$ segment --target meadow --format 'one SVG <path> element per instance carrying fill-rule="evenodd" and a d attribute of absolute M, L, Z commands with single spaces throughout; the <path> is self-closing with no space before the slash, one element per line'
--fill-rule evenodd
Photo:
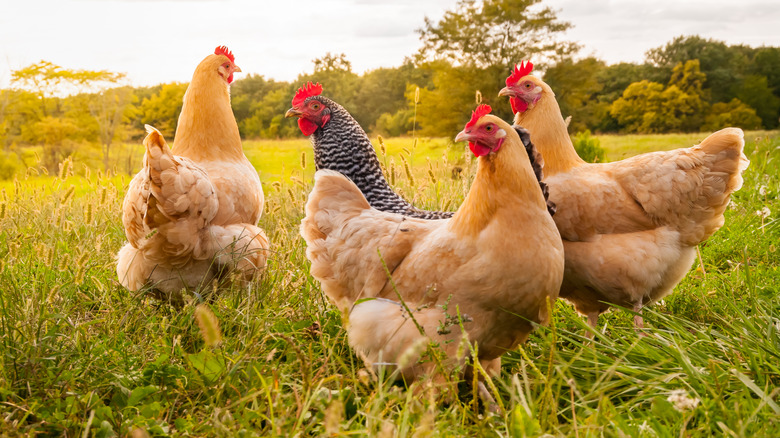
<path fill-rule="evenodd" d="M 502 374 L 488 386 L 499 404 L 499 414 L 486 411 L 467 384 L 460 383 L 460 397 L 445 404 L 434 399 L 429 391 L 392 382 L 383 370 L 367 369 L 349 348 L 339 315 L 309 275 L 304 243 L 297 232 L 314 171 L 309 140 L 247 141 L 244 148 L 263 178 L 267 204 L 261 223 L 272 243 L 272 256 L 261 280 L 246 288 L 228 284 L 218 291 L 198 290 L 181 309 L 122 288 L 116 281 L 114 256 L 125 240 L 120 218 L 122 200 L 130 175 L 96 171 L 78 162 L 64 162 L 57 176 L 32 170 L 0 185 L 0 433 L 4 436 L 290 436 L 543 436 L 780 436 L 780 324 L 779 267 L 780 134 L 774 131 L 746 133 L 746 153 L 751 162 L 743 188 L 732 197 L 724 227 L 700 247 L 701 257 L 672 295 L 644 312 L 648 336 L 638 336 L 627 310 L 614 310 L 602 316 L 594 341 L 587 341 L 585 320 L 563 301 L 556 304 L 551 325 L 537 328 L 527 343 L 504 356 Z M 449 139 L 392 138 L 377 147 L 390 181 L 410 200 L 425 208 L 454 210 L 467 192 L 476 166 L 460 146 L 452 146 Z M 645 136 L 598 136 L 612 160 L 651 150 L 689 146 L 704 138 L 704 134 Z"/>

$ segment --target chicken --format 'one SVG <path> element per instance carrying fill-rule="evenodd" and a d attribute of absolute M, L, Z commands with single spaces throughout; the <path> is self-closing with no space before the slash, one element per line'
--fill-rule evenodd
<path fill-rule="evenodd" d="M 117 273 L 120 284 L 133 291 L 149 286 L 160 295 L 176 299 L 173 293 L 206 285 L 234 270 L 242 280 L 249 281 L 264 268 L 267 258 L 268 240 L 264 232 L 256 226 L 262 212 L 264 198 L 258 174 L 244 154 L 237 126 L 230 104 L 229 88 L 234 72 L 242 71 L 234 63 L 234 56 L 224 46 L 218 48 L 198 65 L 185 95 L 176 133 L 174 151 L 170 150 L 159 131 L 147 126 L 146 149 L 143 169 L 132 179 L 123 204 L 123 221 L 128 241 L 118 254 Z"/>
<path fill-rule="evenodd" d="M 749 163 L 743 152 L 743 132 L 736 128 L 726 128 L 711 135 L 696 146 L 669 151 L 648 153 L 612 163 L 585 163 L 577 154 L 570 139 L 553 92 L 542 80 L 530 75 L 533 66 L 530 62 L 515 68 L 499 95 L 509 96 L 512 109 L 516 114 L 515 123 L 528 129 L 545 163 L 545 181 L 549 187 L 550 199 L 558 207 L 554 219 L 563 239 L 567 266 L 560 296 L 573 303 L 576 309 L 586 316 L 590 325 L 595 328 L 600 314 L 608 309 L 609 303 L 636 310 L 635 325 L 642 328 L 641 308 L 666 296 L 687 273 L 695 258 L 696 246 L 717 231 L 724 223 L 723 214 L 732 193 L 742 186 L 741 174 Z"/>
<path fill-rule="evenodd" d="M 408 203 L 389 186 L 383 174 L 375 151 L 366 133 L 352 116 L 342 106 L 321 95 L 322 85 L 309 82 L 298 90 L 292 101 L 292 108 L 286 112 L 285 117 L 298 117 L 298 125 L 304 135 L 310 136 L 314 150 L 315 164 L 318 170 L 326 169 L 338 171 L 350 179 L 359 187 L 371 206 L 379 210 L 401 214 L 405 216 L 426 219 L 439 219 L 451 217 L 454 213 L 421 210 Z"/>
<path fill-rule="evenodd" d="M 488 114 L 490 106 L 481 105 L 455 141 L 467 140 L 473 153 L 479 157 L 477 174 L 467 197 L 452 218 L 432 221 L 410 218 L 373 209 L 353 181 L 334 171 L 320 170 L 315 175 L 315 184 L 307 203 L 300 231 L 306 241 L 312 276 L 320 282 L 324 292 L 348 317 L 347 328 L 350 345 L 369 363 L 393 363 L 406 380 L 415 380 L 425 373 L 441 377 L 440 371 L 450 372 L 464 362 L 459 355 L 462 322 L 468 341 L 478 345 L 478 360 L 493 374 L 500 369 L 500 356 L 524 340 L 536 323 L 547 322 L 549 314 L 548 304 L 556 299 L 563 273 L 563 247 L 524 147 L 516 131 L 497 117 Z M 417 364 L 421 352 L 418 347 L 429 340 L 436 342 L 446 354 L 445 370 L 435 369 L 432 363 Z"/>

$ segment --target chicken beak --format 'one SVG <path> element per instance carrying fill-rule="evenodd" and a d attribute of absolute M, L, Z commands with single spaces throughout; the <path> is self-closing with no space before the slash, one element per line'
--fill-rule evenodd
<path fill-rule="evenodd" d="M 303 114 L 302 112 L 294 108 L 290 108 L 285 114 L 285 118 L 297 117 L 301 117 Z"/>
<path fill-rule="evenodd" d="M 514 92 L 511 87 L 509 87 L 507 86 L 499 91 L 498 96 L 514 96 Z"/>
<path fill-rule="evenodd" d="M 236 72 L 242 72 L 241 68 L 238 66 L 234 64 L 233 67 L 234 67 L 233 70 L 234 74 Z"/>
<path fill-rule="evenodd" d="M 470 135 L 464 130 L 457 134 L 454 140 L 455 140 L 455 142 L 467 141 L 470 139 Z"/>

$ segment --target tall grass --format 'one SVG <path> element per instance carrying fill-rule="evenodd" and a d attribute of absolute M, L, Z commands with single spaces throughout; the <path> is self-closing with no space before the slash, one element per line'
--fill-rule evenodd
<path fill-rule="evenodd" d="M 22 176 L 0 188 L 0 435 L 123 436 L 139 429 L 156 436 L 353 435 L 399 436 L 452 435 L 536 436 L 542 434 L 578 436 L 780 436 L 780 298 L 778 292 L 778 215 L 780 138 L 748 138 L 747 152 L 752 163 L 726 215 L 726 225 L 701 247 L 702 259 L 669 297 L 644 313 L 650 336 L 636 335 L 629 310 L 604 314 L 594 341 L 587 341 L 585 321 L 563 302 L 556 303 L 552 325 L 538 328 L 524 346 L 504 356 L 502 375 L 494 380 L 503 409 L 498 415 L 486 412 L 463 386 L 461 396 L 445 403 L 393 383 L 380 371 L 365 368 L 349 349 L 339 315 L 308 273 L 305 245 L 297 233 L 313 169 L 309 148 L 294 151 L 288 173 L 265 183 L 267 203 L 261 223 L 274 247 L 264 278 L 247 288 L 228 287 L 206 303 L 197 294 L 180 310 L 138 293 L 129 293 L 116 283 L 114 257 L 125 239 L 119 215 L 127 177 L 95 172 L 73 177 L 74 165 L 53 176 Z M 467 191 L 476 166 L 456 153 L 426 160 L 408 141 L 398 150 L 387 140 L 379 158 L 389 178 L 405 195 L 423 208 L 455 210 Z"/>

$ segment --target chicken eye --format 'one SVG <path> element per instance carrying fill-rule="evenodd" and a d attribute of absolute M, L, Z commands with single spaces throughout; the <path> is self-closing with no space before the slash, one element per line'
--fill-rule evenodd
<path fill-rule="evenodd" d="M 486 125 L 485 129 L 487 132 L 491 132 L 493 129 L 493 125 Z"/>
<path fill-rule="evenodd" d="M 530 83 L 525 83 L 525 88 L 531 88 L 532 84 Z"/>
<path fill-rule="evenodd" d="M 319 110 L 320 106 L 319 104 L 315 103 L 314 102 L 311 106 L 312 109 L 315 110 Z"/>

